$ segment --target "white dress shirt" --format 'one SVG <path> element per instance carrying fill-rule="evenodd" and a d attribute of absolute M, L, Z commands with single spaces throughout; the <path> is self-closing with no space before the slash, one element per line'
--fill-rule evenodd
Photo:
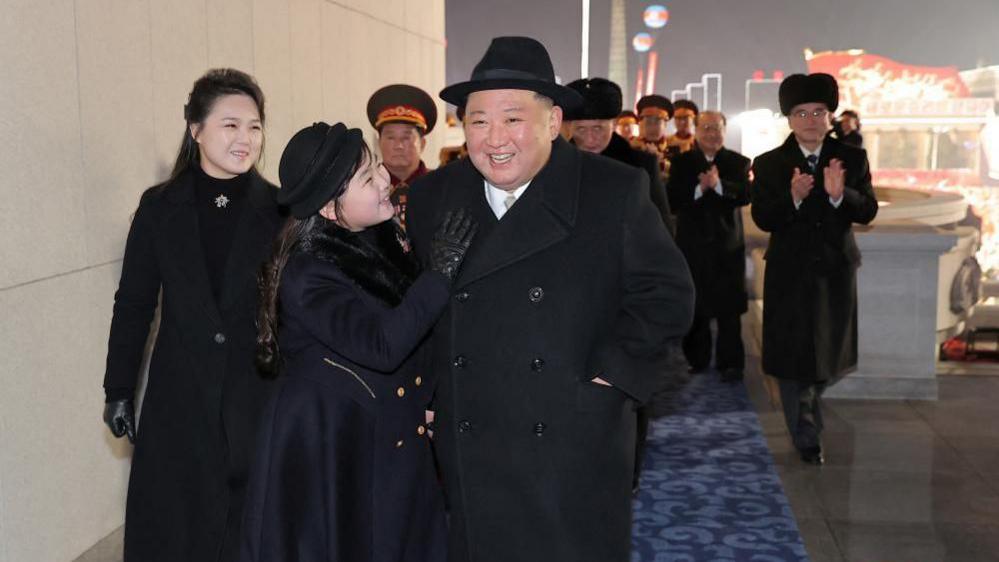
<path fill-rule="evenodd" d="M 508 196 L 513 195 L 517 200 L 524 193 L 530 184 L 530 181 L 512 191 L 506 191 L 491 185 L 488 181 L 484 180 L 485 195 L 487 202 L 495 215 L 500 220 L 508 210 L 505 202 Z"/>

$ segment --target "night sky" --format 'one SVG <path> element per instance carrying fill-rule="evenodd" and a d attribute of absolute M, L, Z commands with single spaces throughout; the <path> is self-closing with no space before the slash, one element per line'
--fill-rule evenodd
<path fill-rule="evenodd" d="M 956 67 L 960 70 L 999 64 L 999 0 L 957 0 L 948 2 L 927 0 L 677 0 L 662 2 L 626 1 L 629 61 L 628 75 L 633 87 L 639 57 L 630 46 L 631 37 L 640 30 L 654 33 L 660 58 L 656 91 L 668 96 L 670 91 L 698 81 L 703 73 L 715 72 L 723 74 L 723 110 L 732 114 L 743 110 L 744 83 L 757 68 L 769 75 L 775 69 L 788 74 L 807 70 L 802 50 L 807 47 L 816 52 L 857 48 L 907 64 Z M 447 84 L 467 80 L 492 37 L 502 35 L 529 35 L 542 41 L 551 53 L 556 72 L 565 83 L 580 76 L 580 0 L 446 0 L 447 52 Z M 590 76 L 607 76 L 610 0 L 591 0 Z M 643 9 L 654 2 L 666 6 L 670 12 L 669 24 L 659 31 L 646 29 L 641 19 Z"/>

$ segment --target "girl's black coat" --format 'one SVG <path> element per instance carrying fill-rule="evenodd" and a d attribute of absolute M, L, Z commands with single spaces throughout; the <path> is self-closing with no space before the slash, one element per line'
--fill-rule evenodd
<path fill-rule="evenodd" d="M 425 273 L 413 280 L 396 268 L 402 266 L 391 252 L 374 252 L 354 235 L 335 229 L 332 234 L 308 241 L 289 260 L 281 277 L 280 298 L 281 314 L 280 345 L 286 375 L 264 416 L 260 440 L 248 490 L 241 558 L 242 562 L 338 561 L 361 562 L 442 562 L 446 555 L 443 503 L 424 422 L 424 412 L 432 393 L 432 381 L 422 366 L 423 351 L 415 351 L 448 301 L 448 285 L 439 273 Z"/>
<path fill-rule="evenodd" d="M 224 274 L 219 303 L 213 296 L 199 235 L 194 176 L 189 170 L 167 184 L 146 190 L 129 231 L 110 332 L 105 388 L 121 390 L 135 388 L 152 319 L 160 298 L 160 322 L 143 402 L 131 470 L 126 512 L 124 561 L 129 562 L 210 562 L 234 560 L 245 483 L 257 421 L 272 384 L 258 375 L 253 363 L 257 301 L 256 273 L 268 254 L 283 219 L 274 200 L 276 189 L 253 171 Z"/>

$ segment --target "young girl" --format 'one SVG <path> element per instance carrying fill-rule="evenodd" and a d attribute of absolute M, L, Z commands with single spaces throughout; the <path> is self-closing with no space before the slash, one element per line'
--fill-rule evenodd
<path fill-rule="evenodd" d="M 257 360 L 261 368 L 286 374 L 265 416 L 247 500 L 242 558 L 246 562 L 281 562 L 296 561 L 405 562 L 444 561 L 446 556 L 443 506 L 431 455 L 425 416 L 433 384 L 421 367 L 419 346 L 448 301 L 450 284 L 476 230 L 464 213 L 449 218 L 436 236 L 432 269 L 419 275 L 401 230 L 392 219 L 388 172 L 374 161 L 358 130 L 318 123 L 295 134 L 284 151 L 279 170 L 282 187 L 279 198 L 293 213 L 278 239 L 273 257 L 262 273 Z"/>
<path fill-rule="evenodd" d="M 277 190 L 254 170 L 263 144 L 264 97 L 253 78 L 235 69 L 214 69 L 196 81 L 184 107 L 185 132 L 170 179 L 144 192 L 128 235 L 111 324 L 105 381 L 105 420 L 116 437 L 126 436 L 135 443 L 127 500 L 124 545 L 124 562 L 233 562 L 237 553 L 242 501 L 259 417 L 273 384 L 259 375 L 254 365 L 255 315 L 257 307 L 256 274 L 268 255 L 284 219 L 275 200 Z M 136 432 L 134 404 L 145 345 L 158 306 L 160 321 L 143 401 L 141 424 Z"/>

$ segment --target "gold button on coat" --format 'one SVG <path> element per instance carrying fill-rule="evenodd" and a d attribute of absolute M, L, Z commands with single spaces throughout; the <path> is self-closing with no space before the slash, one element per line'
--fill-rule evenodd
<path fill-rule="evenodd" d="M 422 383 L 422 377 L 418 376 L 417 375 L 414 382 L 416 386 L 420 386 Z"/>
<path fill-rule="evenodd" d="M 400 398 L 404 396 L 405 394 L 405 390 L 403 387 L 399 387 L 397 390 L 397 394 Z"/>
<path fill-rule="evenodd" d="M 403 440 L 398 440 L 395 445 L 396 448 L 401 448 L 403 445 Z"/>
<path fill-rule="evenodd" d="M 425 426 L 421 425 L 419 427 L 418 425 L 417 431 L 418 435 L 422 436 L 423 435 L 426 433 L 426 429 Z"/>

